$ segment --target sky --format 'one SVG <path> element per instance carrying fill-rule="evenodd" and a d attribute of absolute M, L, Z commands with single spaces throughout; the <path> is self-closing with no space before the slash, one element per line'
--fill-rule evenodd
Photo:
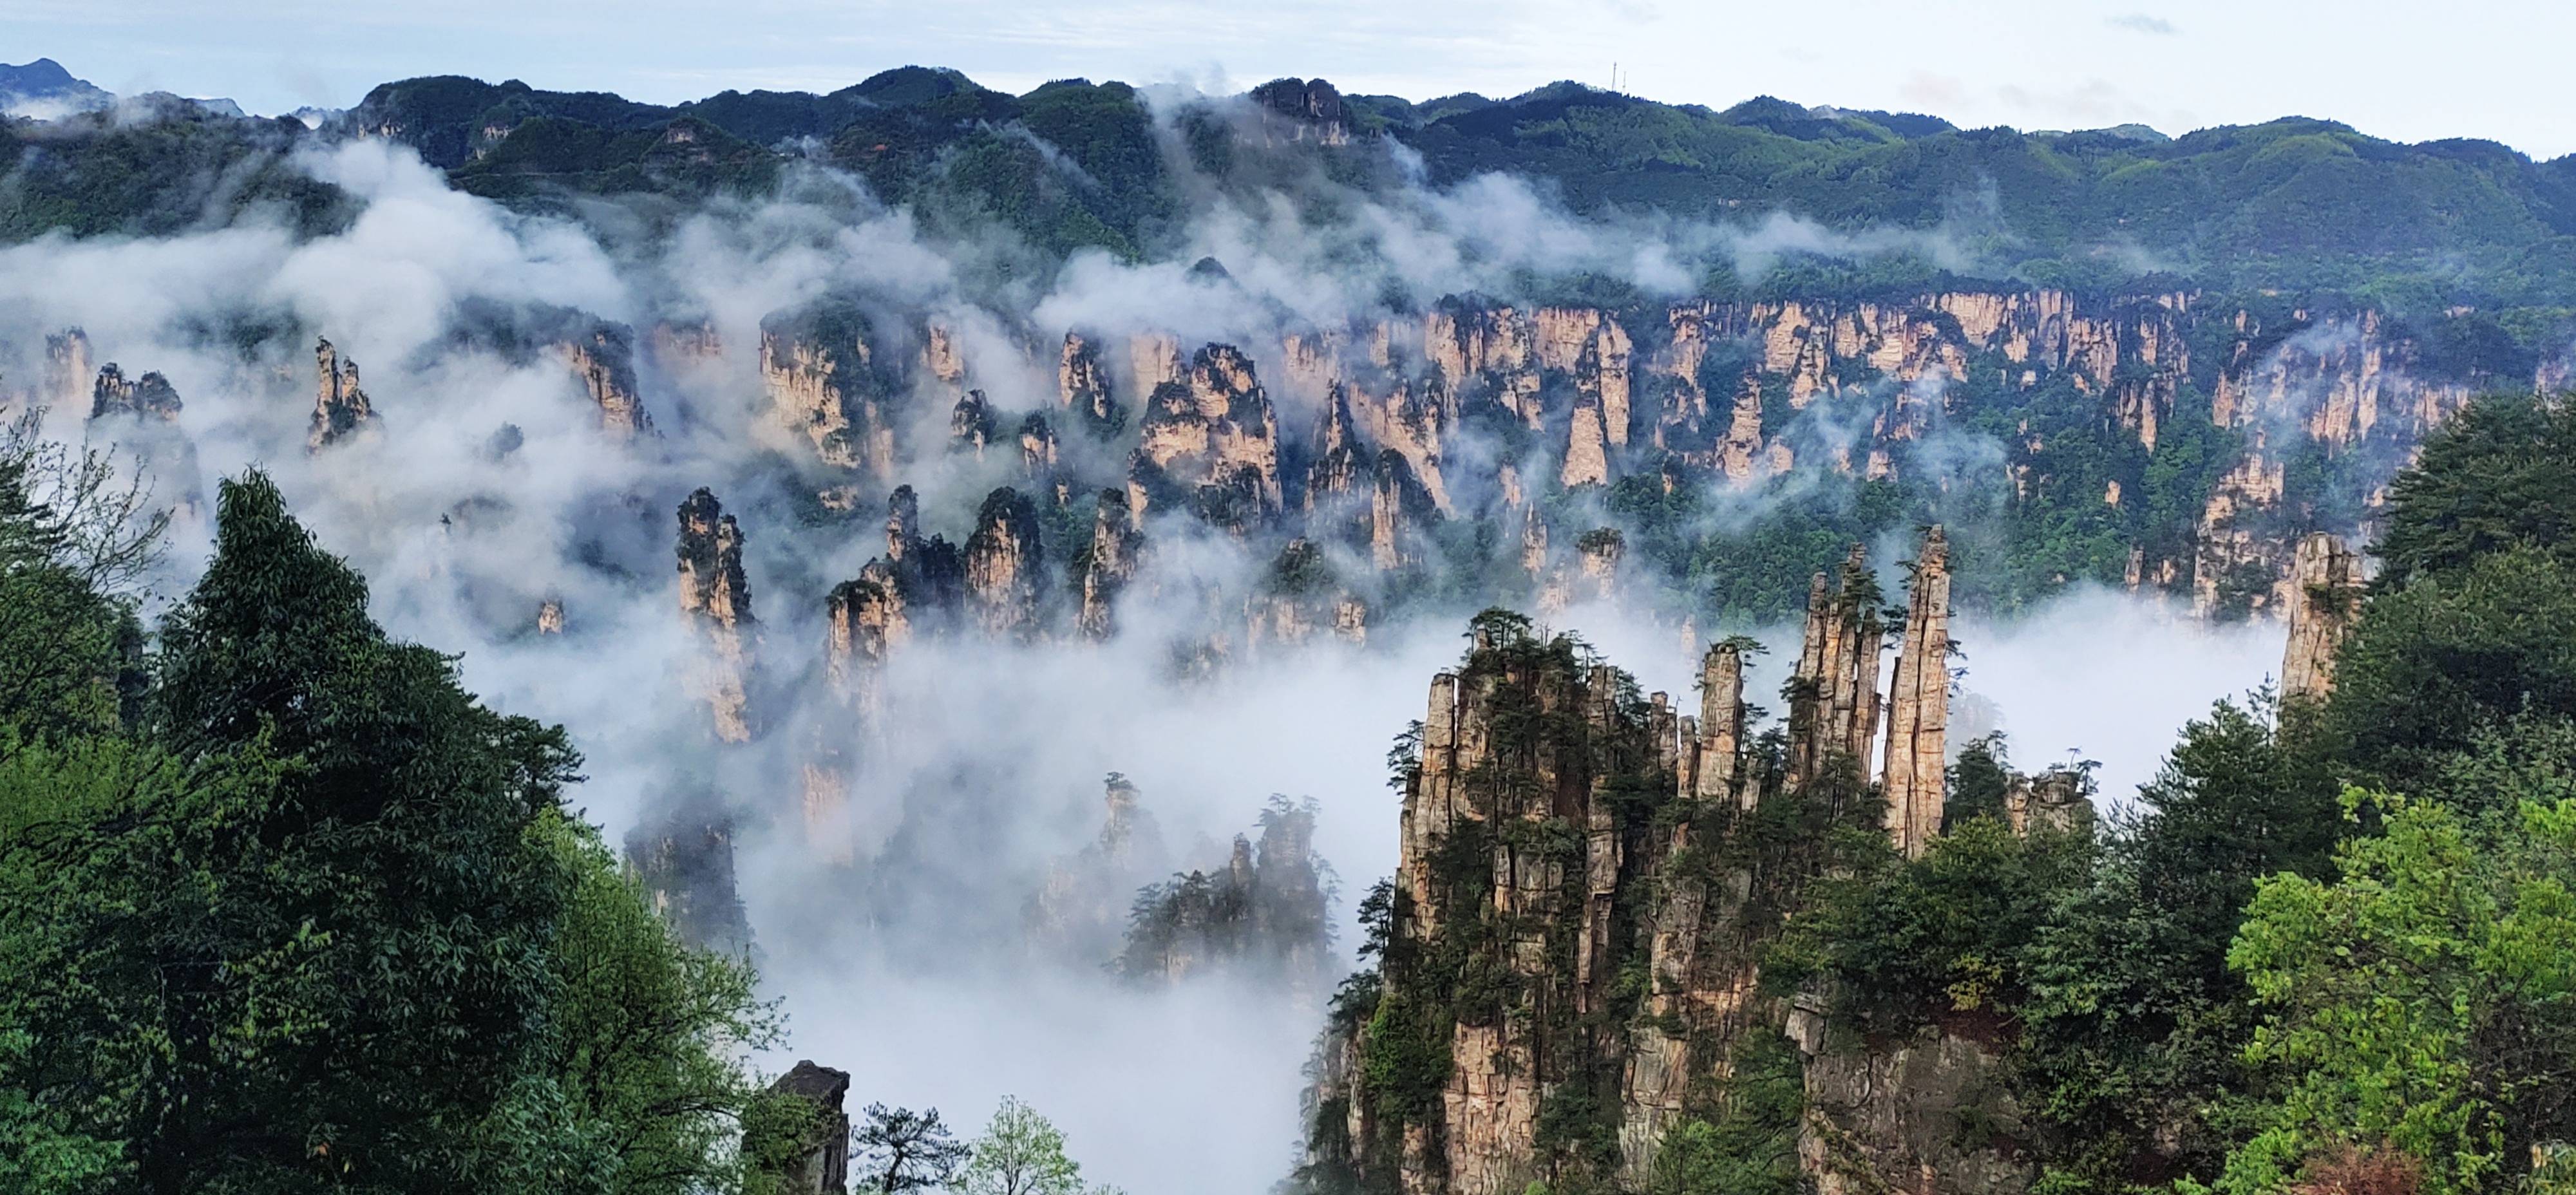
<path fill-rule="evenodd" d="M 655 0 L 244 0 L 12 0 L 0 14 L 0 62 L 48 56 L 108 90 L 231 97 L 255 112 L 350 105 L 378 81 L 449 72 L 670 103 L 736 88 L 832 90 L 897 64 L 955 66 L 989 86 L 1018 91 L 1067 76 L 1238 90 L 1278 76 L 1326 77 L 1346 91 L 1425 98 L 1468 90 L 1501 97 L 1565 78 L 1607 87 L 1616 63 L 1624 90 L 1655 100 L 1725 106 L 1762 93 L 1806 104 L 1929 112 L 1963 125 L 2055 130 L 2140 122 L 2170 133 L 2298 115 L 2332 118 L 2391 140 L 2486 137 L 2546 159 L 2576 151 L 2564 79 L 2565 47 L 2576 43 L 2576 6 L 2549 0 L 2110 0 L 1867 0 L 1694 3 L 1678 0 L 1339 0 L 1221 4 L 1118 0 L 738 0 L 718 4 Z"/>

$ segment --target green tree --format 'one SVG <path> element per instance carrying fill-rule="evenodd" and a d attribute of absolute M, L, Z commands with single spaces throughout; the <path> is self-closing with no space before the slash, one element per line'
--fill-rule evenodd
<path fill-rule="evenodd" d="M 1805 1104 L 1801 1059 L 1795 1046 L 1784 1035 L 1755 1033 L 1744 1036 L 1732 1052 L 1728 1076 L 1712 1117 L 1683 1120 L 1665 1134 L 1644 1189 L 1645 1195 L 1795 1195 L 1805 1186 L 1796 1151 Z"/>
<path fill-rule="evenodd" d="M 2565 401 L 2523 395 L 2480 398 L 2426 441 L 2418 461 L 2391 483 L 2382 534 L 2374 550 L 2383 567 L 2375 583 L 2382 592 L 2398 590 L 2421 576 L 2459 572 L 2479 558 L 2519 547 L 2551 552 L 2563 564 L 2576 565 L 2576 407 Z"/>
<path fill-rule="evenodd" d="M 267 866 L 228 874 L 222 903 L 244 931 L 239 954 L 274 965 L 245 979 L 226 951 L 182 953 L 206 963 L 166 977 L 169 1053 L 154 1069 L 151 1116 L 131 1130 L 144 1184 L 169 1191 L 304 1171 L 392 1189 L 449 1189 L 586 1171 L 586 1159 L 553 1131 L 561 1095 L 528 1060 L 551 1056 L 559 1041 L 547 1015 L 559 992 L 550 954 L 574 880 L 562 857 L 527 832 L 539 814 L 551 812 L 576 760 L 560 730 L 488 711 L 458 685 L 451 657 L 390 639 L 367 617 L 364 579 L 313 543 L 269 480 L 255 472 L 220 487 L 216 552 L 198 586 L 164 623 L 156 727 L 184 761 L 206 761 L 254 746 L 294 761 L 238 830 Z M 235 1049 L 243 1022 L 265 1031 L 253 1050 Z"/>
<path fill-rule="evenodd" d="M 2223 1119 L 2244 1076 L 2239 1054 L 2252 1029 L 2242 982 L 2226 970 L 2225 954 L 2259 879 L 2281 871 L 2323 875 L 2344 820 L 2320 765 L 2281 743 L 2267 717 L 2269 696 L 2259 694 L 2251 707 L 2224 700 L 2188 725 L 2158 773 L 2137 795 L 2136 812 L 2112 831 L 2090 882 L 2068 893 L 2023 957 L 2031 994 L 2021 1007 L 2020 1082 L 2027 1102 L 2048 1124 L 2045 1165 L 2056 1191 L 2119 1190 L 2138 1180 L 2207 1170 L 2224 1149 Z"/>
<path fill-rule="evenodd" d="M 1111 1189 L 1086 1187 L 1080 1176 L 1080 1165 L 1066 1154 L 1064 1135 L 1048 1119 L 1014 1097 L 1005 1097 L 984 1133 L 972 1145 L 972 1155 L 959 1175 L 958 1189 L 966 1195 L 1101 1195 Z"/>
<path fill-rule="evenodd" d="M 744 1052 L 774 1045 L 780 1028 L 773 1010 L 758 999 L 747 963 L 689 946 L 652 909 L 634 876 L 619 867 L 590 825 L 548 810 L 533 831 L 574 873 L 577 881 L 552 948 L 561 982 L 552 1015 L 560 1052 L 549 1063 L 570 1110 L 573 1138 L 596 1148 L 602 1189 L 625 1195 L 681 1195 L 721 1189 L 743 1177 L 733 1147 L 747 1111 L 765 1095 L 739 1059 Z"/>
<path fill-rule="evenodd" d="M 448 658 L 387 639 L 364 615 L 364 582 L 315 546 L 257 474 L 222 489 L 217 551 L 203 582 L 169 618 L 149 693 L 115 671 L 134 667 L 123 645 L 95 638 L 67 664 L 23 660 L 116 612 L 79 519 L 0 502 L 0 541 L 15 553 L 0 579 L 41 571 L 73 601 L 20 609 L 32 629 L 0 640 L 0 666 L 64 679 L 53 690 L 82 712 L 0 707 L 0 1153 L 0 1187 L 74 1193 L 521 1190 L 649 1193 L 736 1189 L 735 1123 L 761 1111 L 734 1053 L 774 1030 L 743 965 L 682 948 L 587 827 L 558 806 L 573 760 L 558 731 L 492 713 L 458 687 Z"/>
<path fill-rule="evenodd" d="M 2337 653 L 2335 690 L 2318 717 L 2319 749 L 2334 754 L 2349 775 L 2401 791 L 2417 791 L 2481 731 L 2500 728 L 2517 719 L 2576 719 L 2576 640 L 2566 630 L 2576 624 L 2576 567 L 2539 548 L 2514 547 L 2439 571 L 2422 572 L 2404 587 L 2377 593 L 2365 603 L 2350 638 Z"/>
<path fill-rule="evenodd" d="M 2282 1079 L 2256 1134 L 2229 1158 L 2218 1189 L 2246 1193 L 2276 1190 L 2337 1149 L 2382 1143 L 2422 1162 L 2428 1192 L 2492 1191 L 2531 1165 L 2535 1145 L 2566 1142 L 2576 1130 L 2576 985 L 2576 901 L 2576 801 L 2524 802 L 2485 828 L 2439 803 L 2354 792 L 2349 802 L 2384 810 L 2385 833 L 2344 843 L 2332 881 L 2285 874 L 2262 882 L 2228 959 L 2248 980 L 2264 1017 L 2247 1056 Z"/>
<path fill-rule="evenodd" d="M 852 1142 L 854 1156 L 865 1162 L 864 1190 L 890 1195 L 947 1185 L 971 1149 L 956 1142 L 935 1108 L 918 1112 L 873 1103 L 866 1108 Z"/>

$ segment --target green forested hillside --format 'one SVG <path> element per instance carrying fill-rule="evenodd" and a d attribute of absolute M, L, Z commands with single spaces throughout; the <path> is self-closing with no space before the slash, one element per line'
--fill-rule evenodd
<path fill-rule="evenodd" d="M 1238 185 L 1282 186 L 1322 204 L 1321 179 L 1370 191 L 1401 185 L 1376 143 L 1388 138 L 1419 154 L 1429 182 L 1441 186 L 1489 170 L 1539 179 L 1579 215 L 1652 210 L 1686 218 L 1749 219 L 1783 211 L 1841 230 L 1939 230 L 1958 264 L 1984 277 L 2083 287 L 2119 286 L 2153 275 L 2215 289 L 2317 291 L 2398 308 L 2576 306 L 2576 157 L 2538 163 L 2490 141 L 2387 142 L 2328 120 L 2295 117 L 2168 138 L 2137 127 L 2069 133 L 1957 128 L 1930 116 L 1801 107 L 1765 96 L 1716 112 L 1557 83 L 1507 100 L 1358 96 L 1335 100 L 1350 144 L 1252 145 L 1226 131 L 1252 114 L 1193 98 L 1164 107 L 1185 152 L 1175 157 L 1154 135 L 1155 114 L 1128 84 L 1064 79 L 1014 97 L 950 71 L 904 66 L 832 93 L 730 92 L 673 107 L 445 75 L 379 85 L 335 129 L 402 139 L 467 190 L 525 203 L 567 194 L 759 192 L 789 154 L 810 153 L 857 172 L 890 201 L 914 203 L 952 232 L 998 222 L 1049 253 L 1097 246 L 1128 257 L 1156 257 L 1192 202 L 1184 168 Z M 236 210 L 247 198 L 285 197 L 306 213 L 318 202 L 283 180 L 230 189 L 210 208 L 201 177 L 277 144 L 275 124 L 194 116 L 138 126 L 96 117 L 8 130 L 0 234 L 19 239 L 47 229 L 155 231 Z M 1868 286 L 1871 277 L 1795 278 L 1798 285 Z M 1266 109 L 1272 122 L 1315 119 Z"/>

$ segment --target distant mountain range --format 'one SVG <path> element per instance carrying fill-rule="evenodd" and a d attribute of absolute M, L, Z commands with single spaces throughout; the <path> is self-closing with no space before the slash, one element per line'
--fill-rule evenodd
<path fill-rule="evenodd" d="M 0 113 L 23 118 L 50 119 L 73 114 L 101 111 L 115 106 L 117 95 L 77 77 L 51 58 L 40 58 L 22 65 L 0 64 Z M 199 99 L 172 96 L 213 115 L 242 119 L 247 114 L 233 100 L 221 98 Z M 151 99 L 169 95 L 155 91 L 136 98 Z"/>
<path fill-rule="evenodd" d="M 676 106 L 443 75 L 381 84 L 348 112 L 246 120 L 218 101 L 193 104 L 186 131 L 76 118 L 108 97 L 42 59 L 4 74 L 20 108 L 51 104 L 74 120 L 0 131 L 0 156 L 19 186 L 0 211 L 0 238 L 45 232 L 164 231 L 206 218 L 206 191 L 176 175 L 264 154 L 301 132 L 390 137 L 414 147 L 461 189 L 521 206 L 568 209 L 577 196 L 648 193 L 683 199 L 763 191 L 789 161 L 815 160 L 859 174 L 887 202 L 912 204 L 934 221 L 999 223 L 1049 255 L 1096 247 L 1133 260 L 1168 252 L 1206 194 L 1203 181 L 1319 201 L 1327 188 L 1379 194 L 1423 181 L 1440 188 L 1491 171 L 1537 179 L 1576 214 L 1749 222 L 1778 211 L 1836 228 L 1937 234 L 1940 249 L 1854 271 L 1817 260 L 1778 284 L 1788 290 L 1916 292 L 1942 272 L 2080 289 L 2149 290 L 2179 282 L 2220 289 L 2318 291 L 2389 307 L 2563 308 L 2576 305 L 2576 154 L 2542 163 L 2489 140 L 2389 143 L 2328 120 L 2293 118 L 2169 137 L 2138 126 L 2064 133 L 1959 128 L 1932 116 L 1797 105 L 1762 96 L 1723 110 L 1661 103 L 1562 81 L 1502 100 L 1467 94 L 1422 101 L 1340 93 L 1324 80 L 1281 79 L 1241 97 L 1151 97 L 1124 83 L 1065 79 L 1013 96 L 952 70 L 902 66 L 829 94 L 735 90 Z M 307 218 L 325 219 L 328 203 L 299 178 L 251 177 L 225 203 L 287 199 Z M 1245 99 L 1270 123 L 1255 142 L 1217 135 Z M 95 153 L 129 177 L 111 187 L 83 159 Z M 22 160 L 37 140 L 54 148 L 40 161 Z"/>

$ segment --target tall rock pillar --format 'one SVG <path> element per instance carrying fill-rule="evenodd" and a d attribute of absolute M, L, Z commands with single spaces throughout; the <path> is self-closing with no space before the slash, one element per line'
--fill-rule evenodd
<path fill-rule="evenodd" d="M 681 609 L 707 633 L 714 650 L 700 685 L 712 710 L 717 737 L 724 742 L 747 742 L 751 736 L 748 695 L 750 602 L 741 556 L 743 536 L 734 518 L 723 513 L 720 503 L 707 488 L 699 488 L 679 506 L 677 554 Z"/>
<path fill-rule="evenodd" d="M 1829 588 L 1824 573 L 1812 578 L 1803 649 L 1786 692 L 1789 707 L 1786 781 L 1794 789 L 1821 775 L 1838 758 L 1864 762 L 1879 725 L 1880 705 L 1876 684 L 1884 630 L 1877 608 L 1878 593 L 1867 563 L 1865 546 L 1855 544 L 1841 569 L 1839 588 Z"/>
<path fill-rule="evenodd" d="M 1906 624 L 1894 672 L 1882 788 L 1886 803 L 1886 824 L 1895 847 L 1908 858 L 1919 857 L 1940 827 L 1946 791 L 1945 756 L 1948 703 L 1949 587 L 1944 530 L 1938 524 L 1928 531 L 1914 566 Z"/>
<path fill-rule="evenodd" d="M 2288 636 L 2281 678 L 2282 703 L 2322 701 L 2333 688 L 2334 656 L 2348 632 L 2355 609 L 2360 578 L 2358 557 L 2339 536 L 2319 531 L 2302 538 L 2296 548 L 2287 605 Z"/>

